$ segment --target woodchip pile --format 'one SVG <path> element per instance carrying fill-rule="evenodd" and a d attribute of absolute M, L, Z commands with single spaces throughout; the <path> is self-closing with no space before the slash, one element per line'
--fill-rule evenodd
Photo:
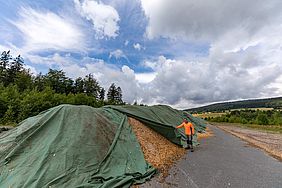
<path fill-rule="evenodd" d="M 129 118 L 129 123 L 132 127 L 134 132 L 135 133 L 143 151 L 146 161 L 147 161 L 152 165 L 159 170 L 161 176 L 166 176 L 169 168 L 172 164 L 183 156 L 186 152 L 186 150 L 175 144 L 174 144 L 164 137 L 150 128 L 146 126 L 140 122 L 132 118 Z"/>

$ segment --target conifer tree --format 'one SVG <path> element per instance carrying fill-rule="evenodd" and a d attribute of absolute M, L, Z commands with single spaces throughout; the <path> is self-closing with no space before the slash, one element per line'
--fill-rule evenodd
<path fill-rule="evenodd" d="M 108 90 L 107 94 L 107 98 L 108 102 L 113 103 L 115 103 L 115 98 L 117 91 L 116 87 L 114 83 L 112 83 Z"/>
<path fill-rule="evenodd" d="M 8 69 L 7 70 L 7 80 L 9 83 L 13 83 L 16 79 L 16 76 L 23 71 L 23 67 L 24 61 L 19 54 L 16 58 L 15 57 L 11 63 L 10 61 L 10 65 Z"/>
<path fill-rule="evenodd" d="M 84 80 L 80 77 L 78 77 L 75 81 L 74 87 L 75 93 L 84 93 L 85 90 L 83 89 L 85 88 L 84 84 Z"/>
<path fill-rule="evenodd" d="M 86 94 L 90 96 L 94 96 L 96 98 L 98 97 L 98 93 L 100 89 L 99 83 L 97 81 L 93 76 L 94 75 L 90 74 L 88 75 L 84 78 L 84 82 L 85 90 Z"/>
<path fill-rule="evenodd" d="M 105 95 L 105 89 L 103 88 L 101 88 L 99 94 L 99 100 L 104 101 Z"/>
<path fill-rule="evenodd" d="M 120 87 L 118 86 L 117 88 L 116 85 L 113 83 L 112 83 L 108 90 L 107 97 L 107 98 L 110 103 L 117 104 L 121 104 L 123 103 L 122 98 L 122 91 Z"/>
<path fill-rule="evenodd" d="M 118 104 L 122 104 L 123 103 L 122 96 L 122 92 L 121 87 L 117 87 L 116 100 L 116 101 Z"/>
<path fill-rule="evenodd" d="M 10 50 L 8 51 L 4 51 L 1 53 L 0 62 L 0 83 L 3 83 L 4 86 L 7 86 L 9 83 L 8 78 L 7 80 L 8 76 L 8 69 L 9 63 L 12 58 L 12 56 L 10 54 Z"/>

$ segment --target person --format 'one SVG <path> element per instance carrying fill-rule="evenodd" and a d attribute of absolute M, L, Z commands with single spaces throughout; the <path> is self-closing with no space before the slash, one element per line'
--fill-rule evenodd
<path fill-rule="evenodd" d="M 193 142 L 192 144 L 193 138 L 194 132 L 195 132 L 193 124 L 186 119 L 184 119 L 182 123 L 182 124 L 179 125 L 175 128 L 180 128 L 184 127 L 184 131 L 186 136 L 187 136 L 187 142 L 188 148 L 189 150 L 191 145 L 191 152 L 193 152 L 194 151 L 193 146 Z"/>

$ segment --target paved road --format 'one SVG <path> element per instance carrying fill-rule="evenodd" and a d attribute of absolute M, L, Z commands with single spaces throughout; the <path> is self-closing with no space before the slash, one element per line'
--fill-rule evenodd
<path fill-rule="evenodd" d="M 247 188 L 282 188 L 282 163 L 266 154 L 261 150 L 250 146 L 245 142 L 213 126 L 210 126 L 215 136 L 201 140 L 201 145 L 196 149 L 194 153 L 190 152 L 170 170 L 170 174 L 163 183 L 160 183 L 155 179 L 141 186 L 142 188 L 161 187 L 178 187 L 201 188 L 220 188 L 224 187 Z"/>

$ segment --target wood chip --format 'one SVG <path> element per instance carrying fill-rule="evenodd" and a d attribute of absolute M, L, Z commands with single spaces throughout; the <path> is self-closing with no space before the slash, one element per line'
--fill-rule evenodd
<path fill-rule="evenodd" d="M 207 138 L 213 136 L 212 130 L 208 127 L 206 127 L 206 129 L 204 133 L 197 133 L 198 138 L 199 140 L 205 138 Z"/>
<path fill-rule="evenodd" d="M 159 170 L 161 179 L 162 179 L 168 175 L 168 171 L 170 167 L 186 153 L 185 149 L 171 142 L 167 139 L 161 135 L 137 120 L 132 118 L 128 118 L 129 123 L 132 127 L 135 134 L 140 144 L 144 154 L 145 158 L 145 160 Z"/>

